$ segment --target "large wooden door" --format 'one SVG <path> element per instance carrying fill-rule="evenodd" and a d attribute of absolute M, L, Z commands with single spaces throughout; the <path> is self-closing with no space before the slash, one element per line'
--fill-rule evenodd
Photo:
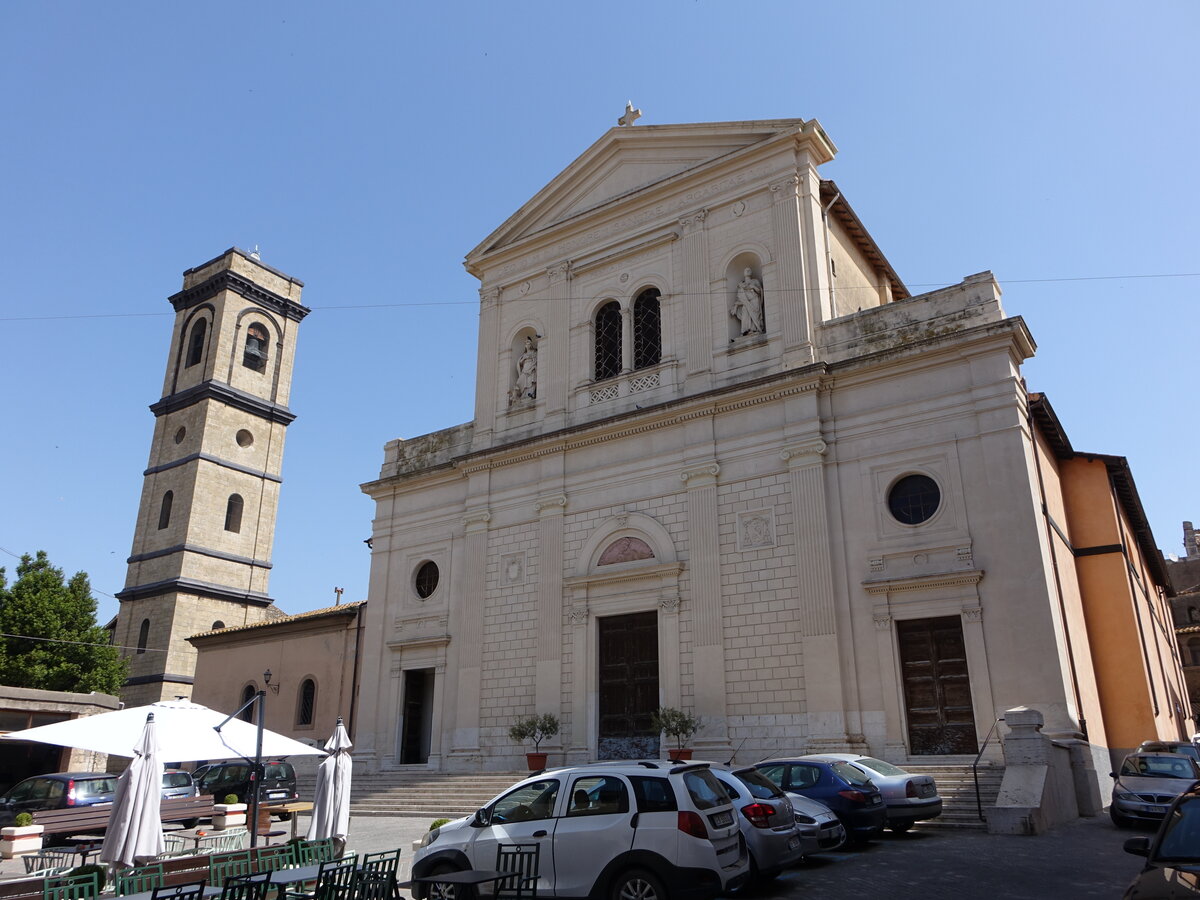
<path fill-rule="evenodd" d="M 897 630 L 908 724 L 909 752 L 914 755 L 976 754 L 978 748 L 961 621 L 957 616 L 903 621 L 897 622 Z"/>
<path fill-rule="evenodd" d="M 597 758 L 604 759 L 658 758 L 659 736 L 651 732 L 650 719 L 659 702 L 657 613 L 649 612 L 598 619 L 599 714 Z"/>

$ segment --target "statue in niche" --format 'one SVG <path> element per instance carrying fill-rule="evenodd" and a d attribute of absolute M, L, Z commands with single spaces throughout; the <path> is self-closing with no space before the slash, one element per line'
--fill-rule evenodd
<path fill-rule="evenodd" d="M 537 360 L 538 352 L 533 343 L 532 337 L 527 336 L 524 342 L 524 349 L 516 364 L 517 373 L 515 382 L 509 391 L 509 406 L 536 399 L 537 377 Z"/>
<path fill-rule="evenodd" d="M 743 272 L 743 278 L 738 284 L 735 301 L 730 310 L 730 315 L 739 319 L 741 335 L 759 334 L 765 331 L 763 323 L 763 289 L 761 281 L 754 276 L 752 268 L 746 267 Z"/>

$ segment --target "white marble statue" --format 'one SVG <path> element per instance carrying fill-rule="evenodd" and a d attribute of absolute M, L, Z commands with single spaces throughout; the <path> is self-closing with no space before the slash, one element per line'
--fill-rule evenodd
<path fill-rule="evenodd" d="M 509 392 L 509 405 L 536 399 L 537 379 L 537 360 L 538 352 L 531 337 L 526 337 L 524 344 L 524 349 L 516 364 L 517 372 L 516 380 Z"/>
<path fill-rule="evenodd" d="M 744 268 L 742 280 L 738 284 L 736 299 L 729 314 L 739 319 L 741 335 L 764 333 L 763 314 L 763 290 L 761 281 L 754 276 L 751 267 Z"/>

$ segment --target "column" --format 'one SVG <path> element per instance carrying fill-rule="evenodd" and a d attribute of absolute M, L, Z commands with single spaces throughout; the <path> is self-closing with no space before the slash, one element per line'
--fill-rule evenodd
<path fill-rule="evenodd" d="M 458 678 L 450 756 L 477 756 L 479 752 L 480 699 L 483 643 L 482 639 L 488 536 L 489 513 L 485 508 L 468 511 L 463 520 L 465 531 L 465 571 L 463 575 L 463 590 L 456 598 L 457 621 L 452 631 L 457 648 Z"/>
<path fill-rule="evenodd" d="M 777 293 L 781 313 L 785 367 L 799 367 L 813 363 L 812 328 L 808 305 L 800 214 L 800 177 L 792 175 L 769 186 L 773 195 L 773 222 L 777 261 Z"/>
<path fill-rule="evenodd" d="M 833 317 L 831 276 L 828 264 L 824 215 L 820 192 L 821 177 L 812 162 L 804 162 L 798 168 L 799 213 L 801 241 L 801 254 L 806 263 L 804 272 L 805 296 L 810 332 L 819 324 Z"/>
<path fill-rule="evenodd" d="M 717 484 L 720 465 L 715 460 L 683 469 L 681 476 L 686 486 L 690 553 L 692 572 L 691 586 L 693 613 L 693 660 L 695 712 L 702 720 L 702 728 L 694 743 L 699 757 L 719 756 L 730 749 L 726 718 L 726 674 L 723 640 Z"/>
<path fill-rule="evenodd" d="M 571 718 L 569 739 L 566 755 L 566 764 L 571 765 L 583 764 L 592 758 L 590 729 L 592 712 L 588 702 L 588 688 L 590 671 L 595 664 L 588 644 L 589 628 L 589 615 L 586 588 L 576 587 L 571 598 L 567 616 L 571 658 Z"/>
<path fill-rule="evenodd" d="M 711 370 L 713 342 L 712 327 L 712 305 L 709 292 L 707 231 L 705 225 L 708 210 L 703 209 L 679 220 L 683 235 L 680 246 L 682 281 L 682 301 L 679 305 L 686 327 L 687 372 L 689 376 Z"/>
<path fill-rule="evenodd" d="M 567 498 L 563 493 L 539 498 L 536 503 L 539 520 L 539 564 L 535 708 L 538 713 L 552 713 L 561 719 L 562 671 L 563 551 L 563 520 Z M 553 751 L 561 747 L 561 734 L 546 742 L 545 749 Z"/>
<path fill-rule="evenodd" d="M 632 299 L 627 298 L 626 303 L 622 304 L 621 311 L 622 342 L 621 347 L 621 375 L 629 374 L 633 369 L 633 320 Z"/>
<path fill-rule="evenodd" d="M 797 626 L 801 636 L 801 653 L 804 670 L 809 741 L 808 752 L 851 746 L 847 730 L 841 659 L 835 620 L 835 598 L 830 558 L 829 524 L 824 483 L 823 458 L 828 446 L 818 439 L 786 448 L 780 453 L 788 466 L 796 545 L 797 601 Z"/>
<path fill-rule="evenodd" d="M 571 262 L 565 261 L 546 269 L 549 285 L 546 318 L 546 344 L 539 343 L 539 362 L 538 395 L 545 402 L 546 416 L 543 426 L 548 431 L 564 426 L 571 380 L 569 352 L 571 307 L 570 300 Z"/>
<path fill-rule="evenodd" d="M 477 351 L 477 371 L 473 445 L 477 448 L 490 446 L 496 413 L 496 400 L 499 352 L 496 334 L 498 322 L 499 287 L 480 288 L 480 312 L 479 341 Z"/>

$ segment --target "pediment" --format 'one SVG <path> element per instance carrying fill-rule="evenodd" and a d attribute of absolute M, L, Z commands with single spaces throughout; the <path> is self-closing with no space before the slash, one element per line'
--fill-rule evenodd
<path fill-rule="evenodd" d="M 815 120 L 789 119 L 757 121 L 657 126 L 613 127 L 467 255 L 468 269 L 480 257 L 613 201 L 705 166 L 756 145 L 794 135 L 815 135 L 832 158 L 834 149 Z"/>

